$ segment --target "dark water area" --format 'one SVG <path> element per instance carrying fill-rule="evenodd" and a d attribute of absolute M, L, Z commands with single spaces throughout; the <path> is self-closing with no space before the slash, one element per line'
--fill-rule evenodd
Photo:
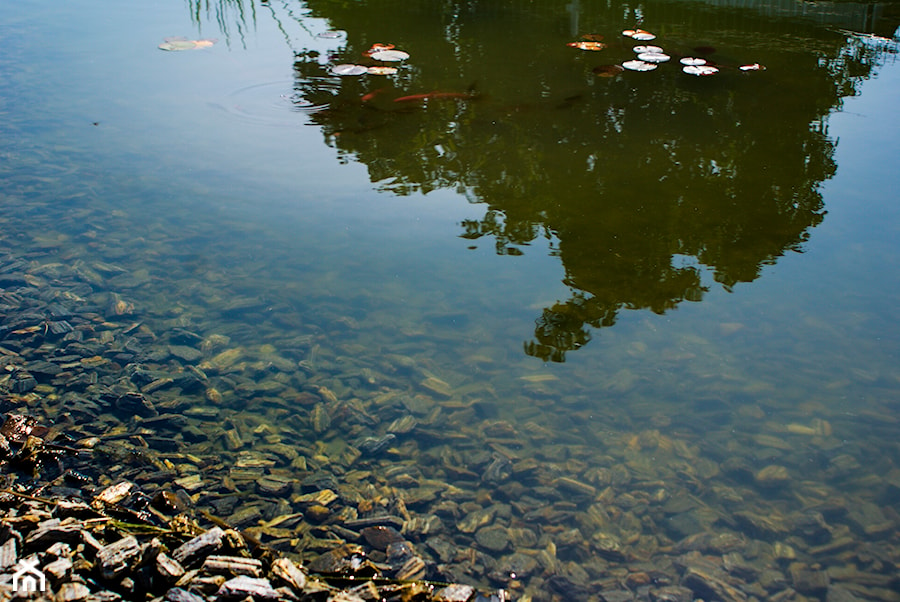
<path fill-rule="evenodd" d="M 86 0 L 57 6 L 26 2 L 0 6 L 0 353 L 4 410 L 30 413 L 78 438 L 100 438 L 93 487 L 125 477 L 150 490 L 166 488 L 306 562 L 346 541 L 361 543 L 390 576 L 404 575 L 385 551 L 359 534 L 360 519 L 389 516 L 425 567 L 413 576 L 507 589 L 514 599 L 554 600 L 900 600 L 900 309 L 898 178 L 898 4 L 838 2 L 361 2 L 325 1 L 103 3 Z M 650 72 L 621 70 L 639 44 L 660 46 L 671 58 Z M 341 64 L 396 66 L 394 75 L 335 76 Z M 379 42 L 410 54 L 403 62 L 380 62 L 362 54 Z M 158 46 L 171 36 L 216 41 L 204 48 L 164 51 Z M 702 78 L 682 71 L 683 57 L 702 57 L 720 71 Z M 594 53 L 568 45 L 601 38 L 605 48 Z M 639 42 L 621 33 L 638 27 L 656 35 Z"/>

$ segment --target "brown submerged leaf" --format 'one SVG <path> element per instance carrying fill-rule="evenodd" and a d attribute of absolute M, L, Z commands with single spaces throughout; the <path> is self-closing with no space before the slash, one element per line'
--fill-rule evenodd
<path fill-rule="evenodd" d="M 607 65 L 602 65 L 595 67 L 592 71 L 594 74 L 600 77 L 614 77 L 624 71 L 624 69 L 621 65 L 613 64 Z"/>

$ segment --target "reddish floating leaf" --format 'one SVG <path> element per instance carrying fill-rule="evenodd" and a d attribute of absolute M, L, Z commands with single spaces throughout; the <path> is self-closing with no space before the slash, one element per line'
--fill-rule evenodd
<path fill-rule="evenodd" d="M 371 57 L 375 53 L 393 49 L 396 47 L 392 44 L 387 44 L 375 43 L 366 51 L 362 53 L 364 56 Z"/>
<path fill-rule="evenodd" d="M 655 35 L 645 30 L 641 29 L 634 29 L 632 30 L 625 30 L 621 33 L 625 36 L 640 41 L 649 41 L 654 39 L 657 37 Z"/>
<path fill-rule="evenodd" d="M 572 42 L 567 44 L 568 46 L 576 48 L 587 51 L 596 51 L 603 50 L 607 46 L 601 42 L 593 41 L 580 41 L 578 42 Z"/>

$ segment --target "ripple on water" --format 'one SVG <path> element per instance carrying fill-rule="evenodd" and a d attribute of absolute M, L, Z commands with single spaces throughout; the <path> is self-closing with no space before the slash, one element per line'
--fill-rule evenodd
<path fill-rule="evenodd" d="M 289 80 L 281 80 L 250 85 L 233 91 L 220 103 L 214 103 L 214 106 L 243 121 L 261 125 L 279 126 L 305 125 L 305 120 L 297 118 L 296 113 L 311 114 L 326 108 L 328 104 L 315 104 L 304 98 L 293 89 L 294 82 Z"/>

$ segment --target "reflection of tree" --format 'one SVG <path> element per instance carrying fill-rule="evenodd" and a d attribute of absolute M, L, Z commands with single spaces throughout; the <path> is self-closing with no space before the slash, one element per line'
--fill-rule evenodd
<path fill-rule="evenodd" d="M 241 0 L 189 0 L 188 3 L 192 20 L 201 30 L 204 19 L 215 21 L 227 44 L 231 45 L 234 40 L 232 35 L 237 34 L 243 46 L 245 38 L 248 29 L 255 25 L 256 20 L 255 5 L 251 2 L 246 3 Z"/>
<path fill-rule="evenodd" d="M 549 238 L 564 267 L 571 297 L 543 310 L 525 353 L 556 362 L 591 340 L 590 329 L 613 325 L 621 308 L 666 312 L 685 300 L 700 301 L 706 291 L 697 262 L 709 268 L 715 281 L 727 288 L 757 279 L 762 266 L 801 246 L 825 215 L 819 185 L 834 174 L 833 149 L 824 120 L 877 64 L 878 48 L 810 25 L 766 21 L 754 14 L 659 2 L 642 6 L 647 19 L 657 10 L 673 23 L 693 23 L 665 37 L 667 49 L 687 54 L 693 45 L 725 45 L 716 57 L 724 64 L 759 60 L 770 65 L 768 73 L 744 74 L 733 68 L 712 79 L 692 80 L 670 64 L 651 74 L 625 74 L 609 80 L 592 76 L 591 66 L 630 57 L 630 48 L 615 38 L 601 56 L 568 50 L 570 16 L 560 1 L 519 9 L 513 0 L 490 2 L 490 9 L 473 2 L 445 1 L 445 11 L 408 11 L 384 20 L 384 7 L 309 0 L 313 13 L 348 31 L 346 54 L 334 62 L 358 62 L 362 51 L 375 41 L 397 42 L 412 53 L 410 64 L 396 80 L 329 77 L 317 57 L 298 53 L 295 66 L 297 98 L 325 109 L 311 116 L 343 158 L 365 164 L 379 188 L 399 194 L 449 187 L 488 207 L 482 220 L 464 220 L 462 238 L 492 238 L 499 254 L 516 255 L 539 236 Z M 580 26 L 612 36 L 633 23 L 620 6 L 584 5 Z M 435 90 L 469 92 L 470 98 L 436 98 L 420 102 L 396 102 L 395 98 Z"/>

